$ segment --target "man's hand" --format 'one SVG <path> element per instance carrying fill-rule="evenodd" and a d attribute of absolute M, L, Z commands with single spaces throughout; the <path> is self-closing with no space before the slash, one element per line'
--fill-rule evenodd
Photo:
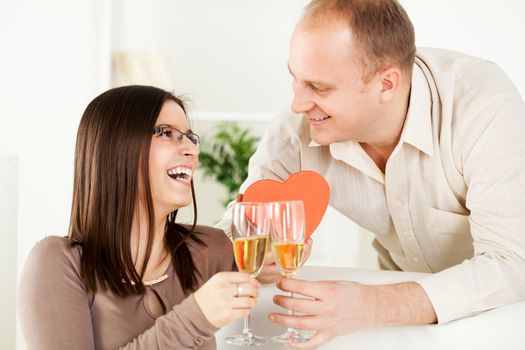
<path fill-rule="evenodd" d="M 268 250 L 265 256 L 263 268 L 257 278 L 258 281 L 264 284 L 277 282 L 282 276 L 279 271 L 274 258 L 272 250 Z M 310 237 L 305 243 L 303 258 L 301 264 L 305 263 L 309 257 L 311 252 L 313 242 Z"/>
<path fill-rule="evenodd" d="M 426 324 L 436 322 L 436 316 L 428 298 L 422 288 L 416 282 L 407 282 L 398 284 L 373 286 L 346 281 L 309 281 L 294 279 L 282 279 L 277 283 L 277 287 L 284 291 L 297 293 L 311 298 L 293 298 L 277 294 L 274 298 L 275 304 L 302 314 L 301 316 L 291 316 L 279 313 L 271 313 L 268 319 L 284 326 L 318 331 L 313 337 L 304 343 L 292 343 L 286 345 L 290 348 L 305 349 L 313 349 L 318 347 L 337 336 L 350 333 L 366 327 L 405 324 Z"/>

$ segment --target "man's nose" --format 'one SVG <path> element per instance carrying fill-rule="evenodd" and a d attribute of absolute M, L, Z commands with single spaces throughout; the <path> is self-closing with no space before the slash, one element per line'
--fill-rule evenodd
<path fill-rule="evenodd" d="M 294 97 L 292 101 L 291 108 L 293 112 L 297 114 L 304 113 L 312 109 L 315 105 L 315 103 L 307 96 L 309 95 L 305 93 L 304 89 L 294 89 Z"/>

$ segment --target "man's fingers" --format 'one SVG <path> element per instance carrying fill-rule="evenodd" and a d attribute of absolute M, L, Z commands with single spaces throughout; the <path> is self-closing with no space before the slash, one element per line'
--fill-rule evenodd
<path fill-rule="evenodd" d="M 299 279 L 291 278 L 284 278 L 276 283 L 276 286 L 283 291 L 297 293 L 306 296 L 312 297 L 318 299 L 324 299 L 326 296 L 326 288 L 322 282 L 318 281 L 308 281 Z"/>
<path fill-rule="evenodd" d="M 315 349 L 319 347 L 327 342 L 333 338 L 331 337 L 321 331 L 316 333 L 313 337 L 306 341 L 301 343 L 288 343 L 287 342 L 286 347 L 293 349 Z"/>
<path fill-rule="evenodd" d="M 280 276 L 280 272 L 276 264 L 272 264 L 270 265 L 264 265 L 262 271 L 263 272 L 269 274 L 279 274 Z"/>
<path fill-rule="evenodd" d="M 274 303 L 286 309 L 291 310 L 305 314 L 311 314 L 315 315 L 320 313 L 323 311 L 321 302 L 317 300 L 313 300 L 301 298 L 294 298 L 287 296 L 280 295 L 276 295 L 273 299 Z"/>
<path fill-rule="evenodd" d="M 301 261 L 301 267 L 307 261 L 311 253 L 312 246 L 313 242 L 311 238 L 308 238 L 306 242 L 305 241 L 303 257 Z"/>
<path fill-rule="evenodd" d="M 298 315 L 290 316 L 286 314 L 276 313 L 270 313 L 268 317 L 270 321 L 280 324 L 287 327 L 291 327 L 299 329 L 309 330 L 313 330 L 320 329 L 323 323 L 321 318 L 317 316 L 313 316 L 309 315 L 301 316 Z"/>
<path fill-rule="evenodd" d="M 274 256 L 272 251 L 271 250 L 266 252 L 264 260 L 264 265 L 274 265 L 275 263 L 275 261 Z"/>
<path fill-rule="evenodd" d="M 281 274 L 277 272 L 271 273 L 266 273 L 263 268 L 263 270 L 259 275 L 257 278 L 258 281 L 264 284 L 270 283 L 274 283 L 278 281 L 278 280 L 282 278 L 282 276 Z"/>
<path fill-rule="evenodd" d="M 257 278 L 257 280 L 263 283 L 273 283 L 277 281 L 282 278 L 282 276 L 279 271 L 276 264 L 275 263 L 268 265 L 267 266 L 266 262 Z"/>

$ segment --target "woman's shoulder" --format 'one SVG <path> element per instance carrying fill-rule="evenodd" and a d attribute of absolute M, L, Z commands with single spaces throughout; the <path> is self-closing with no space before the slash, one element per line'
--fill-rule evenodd
<path fill-rule="evenodd" d="M 55 236 L 49 236 L 37 242 L 31 250 L 25 262 L 18 287 L 18 295 L 21 302 L 30 305 L 41 305 L 47 301 L 51 297 L 56 298 L 65 295 L 72 289 L 79 290 L 83 290 L 80 274 L 80 249 L 77 245 L 72 245 L 68 238 Z"/>
<path fill-rule="evenodd" d="M 47 266 L 52 266 L 59 269 L 62 269 L 66 267 L 71 267 L 78 268 L 80 261 L 80 248 L 78 245 L 74 245 L 72 241 L 66 237 L 54 236 L 47 236 L 36 243 L 29 253 L 28 262 L 32 262 L 37 264 L 41 262 L 45 262 Z"/>
<path fill-rule="evenodd" d="M 193 239 L 187 240 L 189 246 L 196 263 L 200 268 L 201 273 L 208 278 L 214 274 L 221 271 L 231 271 L 233 266 L 233 250 L 231 241 L 226 235 L 223 230 L 214 227 L 203 225 L 198 225 L 194 228 L 193 233 L 194 237 L 199 239 L 203 244 Z M 185 227 L 190 229 L 191 225 Z"/>
<path fill-rule="evenodd" d="M 36 243 L 34 247 L 33 246 L 33 251 L 44 251 L 50 253 L 57 253 L 61 252 L 65 254 L 70 254 L 79 249 L 72 245 L 73 241 L 66 237 L 62 236 L 50 235 L 52 236 L 47 236 Z"/>
<path fill-rule="evenodd" d="M 212 226 L 202 225 L 196 225 L 193 231 L 193 235 L 198 238 L 202 241 L 209 247 L 231 247 L 231 242 L 223 230 Z M 181 225 L 190 231 L 191 225 Z"/>

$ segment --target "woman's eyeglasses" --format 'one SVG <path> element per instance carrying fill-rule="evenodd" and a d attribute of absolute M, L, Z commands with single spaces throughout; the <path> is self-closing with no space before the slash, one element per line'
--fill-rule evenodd
<path fill-rule="evenodd" d="M 199 136 L 191 131 L 191 130 L 185 133 L 177 129 L 170 126 L 163 125 L 159 126 L 155 126 L 153 130 L 153 134 L 161 136 L 165 138 L 171 139 L 177 144 L 181 144 L 184 136 L 190 140 L 194 145 L 199 145 L 200 141 Z"/>

